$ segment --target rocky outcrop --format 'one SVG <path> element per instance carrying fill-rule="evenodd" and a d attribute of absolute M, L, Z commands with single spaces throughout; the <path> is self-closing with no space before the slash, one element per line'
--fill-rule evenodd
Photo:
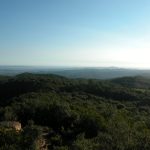
<path fill-rule="evenodd" d="M 17 131 L 20 131 L 21 129 L 21 123 L 16 121 L 1 121 L 0 124 L 0 126 L 14 129 Z"/>

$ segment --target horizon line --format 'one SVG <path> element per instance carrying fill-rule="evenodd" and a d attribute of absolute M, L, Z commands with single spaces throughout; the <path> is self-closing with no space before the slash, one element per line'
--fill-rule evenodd
<path fill-rule="evenodd" d="M 69 65 L 1 65 L 0 63 L 0 67 L 36 67 L 40 68 L 38 67 L 45 68 L 100 68 L 98 69 L 105 68 L 110 68 L 114 69 L 112 68 L 117 69 L 128 69 L 143 70 L 150 70 L 150 66 L 149 68 L 147 67 L 131 67 L 117 66 L 86 66 L 72 65 L 73 66 Z"/>

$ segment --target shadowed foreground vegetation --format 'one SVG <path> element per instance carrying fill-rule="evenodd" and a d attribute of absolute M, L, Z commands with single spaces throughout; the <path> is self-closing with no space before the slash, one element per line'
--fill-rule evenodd
<path fill-rule="evenodd" d="M 120 78 L 112 80 L 77 79 L 68 79 L 60 76 L 52 75 L 42 75 L 25 73 L 12 77 L 0 76 L 0 121 L 19 121 L 22 125 L 22 129 L 19 133 L 14 130 L 4 127 L 0 127 L 0 149 L 5 150 L 17 150 L 15 149 L 28 150 L 48 149 L 51 150 L 150 150 L 150 81 L 148 78 L 138 77 L 132 77 Z"/>

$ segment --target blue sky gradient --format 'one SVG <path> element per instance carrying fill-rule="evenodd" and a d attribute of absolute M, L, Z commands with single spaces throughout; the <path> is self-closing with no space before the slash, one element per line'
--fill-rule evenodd
<path fill-rule="evenodd" d="M 0 3 L 0 65 L 29 65 L 52 66 L 110 66 L 129 67 L 150 68 L 150 58 L 149 60 L 150 52 L 150 0 L 72 0 L 1 0 Z"/>

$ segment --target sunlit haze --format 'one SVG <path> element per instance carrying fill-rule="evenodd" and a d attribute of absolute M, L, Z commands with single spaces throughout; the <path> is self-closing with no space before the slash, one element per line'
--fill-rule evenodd
<path fill-rule="evenodd" d="M 150 52 L 150 0 L 81 0 L 0 0 L 0 65 L 15 65 L 50 66 L 87 66 L 91 67 L 112 66 L 122 67 L 141 68 L 150 68 L 150 58 L 149 60 Z"/>

